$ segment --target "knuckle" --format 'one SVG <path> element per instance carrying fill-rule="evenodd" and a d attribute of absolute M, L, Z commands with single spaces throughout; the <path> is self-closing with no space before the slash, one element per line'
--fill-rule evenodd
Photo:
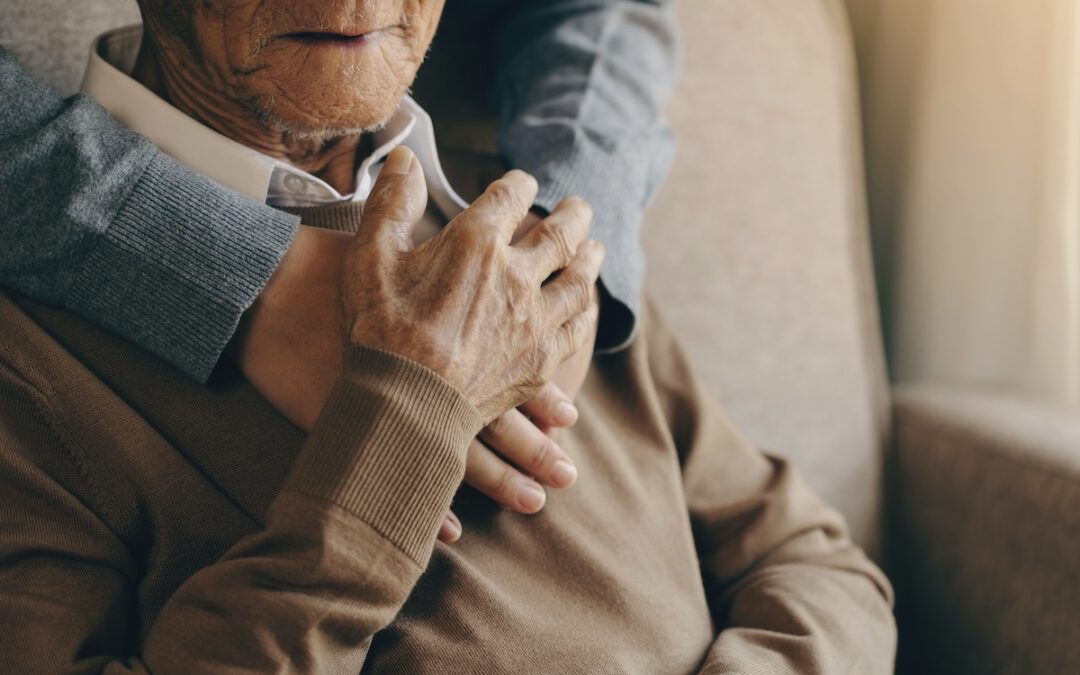
<path fill-rule="evenodd" d="M 565 347 L 572 351 L 574 346 L 578 344 L 584 328 L 582 319 L 582 315 L 579 314 L 566 324 L 566 331 L 567 343 Z"/>
<path fill-rule="evenodd" d="M 535 472 L 539 471 L 553 461 L 555 456 L 558 452 L 553 441 L 545 437 L 536 449 L 530 459 L 529 465 L 529 469 Z"/>
<path fill-rule="evenodd" d="M 545 221 L 543 236 L 552 248 L 559 259 L 565 262 L 570 262 L 576 253 L 576 246 L 572 239 L 570 231 L 566 228 L 550 221 Z"/>
<path fill-rule="evenodd" d="M 515 503 L 516 491 L 514 487 L 516 480 L 517 472 L 508 465 L 504 464 L 498 473 L 491 485 L 490 496 L 505 504 L 511 504 Z"/>
<path fill-rule="evenodd" d="M 575 270 L 569 269 L 563 273 L 567 275 L 566 284 L 567 293 L 574 307 L 585 308 L 589 303 L 592 296 L 592 290 L 594 283 L 590 278 Z"/>
<path fill-rule="evenodd" d="M 523 197 L 510 180 L 505 179 L 501 179 L 493 183 L 489 188 L 489 195 L 494 205 L 498 210 L 514 212 L 527 210 L 528 206 Z"/>
<path fill-rule="evenodd" d="M 497 180 L 491 184 L 488 189 L 490 196 L 497 201 L 508 201 L 514 199 L 516 195 L 512 187 L 512 182 L 505 178 Z"/>
<path fill-rule="evenodd" d="M 587 313 L 582 313 L 575 316 L 567 325 L 567 330 L 568 348 L 571 352 L 575 351 L 587 340 L 591 326 L 590 318 Z"/>

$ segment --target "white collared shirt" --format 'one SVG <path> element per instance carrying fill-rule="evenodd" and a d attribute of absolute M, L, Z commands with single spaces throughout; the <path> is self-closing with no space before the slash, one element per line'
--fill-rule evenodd
<path fill-rule="evenodd" d="M 148 138 L 161 150 L 189 168 L 231 189 L 273 206 L 316 206 L 346 201 L 363 202 L 368 196 L 389 152 L 398 145 L 405 145 L 413 151 L 425 173 L 430 202 L 448 221 L 468 206 L 449 184 L 440 164 L 431 117 L 410 97 L 404 97 L 398 109 L 382 128 L 374 133 L 375 151 L 361 162 L 357 170 L 355 193 L 344 196 L 323 180 L 285 162 L 265 155 L 230 139 L 188 116 L 162 99 L 131 77 L 141 40 L 142 26 L 134 25 L 105 33 L 94 42 L 81 90 L 95 99 L 116 119 L 132 130 Z"/>

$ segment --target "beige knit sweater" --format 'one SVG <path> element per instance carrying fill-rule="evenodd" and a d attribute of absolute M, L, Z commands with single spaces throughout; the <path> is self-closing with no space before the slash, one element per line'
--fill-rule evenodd
<path fill-rule="evenodd" d="M 276 413 L 229 364 L 222 362 L 208 386 L 199 386 L 155 358 L 63 312 L 0 294 L 0 673 L 98 672 L 211 673 L 309 672 L 314 673 L 815 673 L 865 675 L 891 672 L 895 640 L 889 583 L 848 539 L 841 518 L 812 495 L 787 463 L 761 454 L 740 437 L 706 393 L 655 311 L 646 312 L 638 339 L 623 353 L 597 357 L 578 401 L 582 419 L 560 439 L 579 467 L 580 479 L 571 489 L 551 494 L 545 511 L 531 518 L 504 511 L 468 488 L 459 490 L 467 445 L 482 424 L 467 400 L 433 372 L 394 355 L 354 346 L 322 416 L 308 437 Z M 435 543 L 438 525 L 452 498 L 466 534 L 454 546 Z"/>

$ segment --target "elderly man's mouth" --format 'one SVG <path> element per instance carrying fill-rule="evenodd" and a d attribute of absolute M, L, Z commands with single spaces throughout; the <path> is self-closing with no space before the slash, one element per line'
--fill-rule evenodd
<path fill-rule="evenodd" d="M 310 46 L 321 47 L 361 47 L 373 43 L 384 33 L 383 29 L 367 32 L 352 31 L 344 32 L 298 32 L 285 35 L 284 38 Z"/>

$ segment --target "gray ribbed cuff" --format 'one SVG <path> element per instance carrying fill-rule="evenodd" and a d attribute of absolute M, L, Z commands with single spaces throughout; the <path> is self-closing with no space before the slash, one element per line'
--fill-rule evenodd
<path fill-rule="evenodd" d="M 66 304 L 74 312 L 159 356 L 201 383 L 207 379 L 235 331 L 241 317 L 265 286 L 293 240 L 300 219 L 273 209 L 227 189 L 183 167 L 163 154 L 156 154 L 107 230 L 91 237 Z"/>
<path fill-rule="evenodd" d="M 353 346 L 346 351 L 344 375 L 339 378 L 309 438 L 297 459 L 284 489 L 322 498 L 350 511 L 424 567 L 429 558 L 439 526 L 464 475 L 466 450 L 483 425 L 478 410 L 446 380 L 422 365 L 395 354 L 367 347 Z"/>

